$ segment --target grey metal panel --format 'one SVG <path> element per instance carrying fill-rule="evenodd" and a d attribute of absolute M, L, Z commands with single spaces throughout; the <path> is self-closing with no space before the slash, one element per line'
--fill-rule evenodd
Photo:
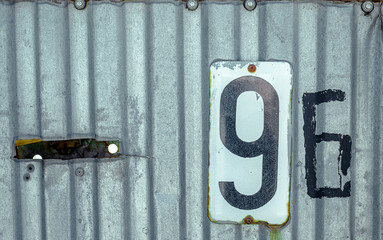
<path fill-rule="evenodd" d="M 216 59 L 241 60 L 282 60 L 290 62 L 294 68 L 291 215 L 290 223 L 281 230 L 283 239 L 382 239 L 382 188 L 383 152 L 381 120 L 383 116 L 382 84 L 383 38 L 377 4 L 371 16 L 364 16 L 358 3 L 339 4 L 323 3 L 261 2 L 253 12 L 245 11 L 240 1 L 228 4 L 202 3 L 196 11 L 187 11 L 181 3 L 161 3 L 89 4 L 85 10 L 79 12 L 71 5 L 21 2 L 14 4 L 0 3 L 0 98 L 0 142 L 2 157 L 0 165 L 0 239 L 154 239 L 268 239 L 269 232 L 262 226 L 238 226 L 213 224 L 207 219 L 208 113 L 209 64 Z M 315 92 L 327 89 L 340 89 L 346 93 L 346 101 L 325 103 L 318 106 L 317 133 L 326 132 L 349 134 L 352 139 L 352 161 L 348 176 L 352 183 L 351 197 L 312 199 L 307 195 L 302 105 L 302 95 L 306 92 Z M 89 137 L 121 140 L 123 156 L 109 161 L 98 159 L 79 159 L 63 162 L 52 160 L 36 161 L 14 160 L 12 150 L 14 138 L 28 138 L 59 139 Z M 318 185 L 336 186 L 337 144 L 319 143 L 318 148 Z M 24 181 L 28 163 L 33 163 L 35 168 L 29 181 Z M 83 177 L 76 176 L 75 171 L 80 166 L 85 172 Z"/>

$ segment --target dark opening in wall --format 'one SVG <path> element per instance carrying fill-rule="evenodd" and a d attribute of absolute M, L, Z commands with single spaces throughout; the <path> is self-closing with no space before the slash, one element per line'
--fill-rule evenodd
<path fill-rule="evenodd" d="M 119 150 L 120 148 L 120 141 L 97 141 L 94 139 L 77 139 L 57 141 L 43 141 L 40 139 L 27 139 L 23 140 L 16 140 L 15 142 L 16 154 L 15 158 L 22 159 L 58 159 L 67 160 L 79 158 L 111 158 L 120 156 Z"/>

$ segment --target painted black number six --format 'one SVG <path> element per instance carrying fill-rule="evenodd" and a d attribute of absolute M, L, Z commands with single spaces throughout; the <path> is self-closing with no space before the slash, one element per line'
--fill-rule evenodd
<path fill-rule="evenodd" d="M 316 105 L 333 101 L 344 101 L 345 97 L 345 93 L 340 90 L 329 90 L 313 93 L 305 93 L 303 96 L 303 108 L 304 124 L 303 128 L 304 132 L 305 146 L 306 153 L 305 158 L 305 162 L 307 186 L 307 192 L 309 196 L 313 198 L 332 197 L 349 197 L 351 189 L 351 182 L 348 181 L 338 188 L 324 187 L 317 188 L 316 165 L 317 160 L 316 157 L 316 148 L 317 144 L 323 141 L 327 142 L 334 141 L 340 143 L 338 160 L 342 174 L 346 176 L 350 166 L 351 156 L 351 138 L 349 135 L 345 135 L 333 133 L 323 133 L 319 135 L 315 135 L 316 127 Z"/>

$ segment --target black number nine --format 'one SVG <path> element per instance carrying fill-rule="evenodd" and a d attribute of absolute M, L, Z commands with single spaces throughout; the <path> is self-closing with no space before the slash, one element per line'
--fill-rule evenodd
<path fill-rule="evenodd" d="M 225 147 L 233 153 L 244 158 L 251 158 L 263 154 L 262 183 L 260 190 L 256 193 L 252 195 L 244 195 L 237 191 L 233 182 L 219 182 L 219 187 L 222 195 L 229 204 L 237 208 L 247 210 L 256 209 L 264 205 L 271 200 L 275 193 L 277 185 L 278 151 L 279 121 L 279 100 L 276 92 L 272 85 L 259 77 L 249 76 L 245 76 L 234 80 L 225 87 L 222 93 L 220 104 L 220 137 Z M 238 136 L 236 130 L 236 109 L 238 96 L 245 91 L 254 91 L 262 96 L 264 103 L 264 129 L 262 135 L 258 140 L 251 142 L 242 141 Z M 249 178 L 248 183 L 250 184 L 254 181 Z"/>

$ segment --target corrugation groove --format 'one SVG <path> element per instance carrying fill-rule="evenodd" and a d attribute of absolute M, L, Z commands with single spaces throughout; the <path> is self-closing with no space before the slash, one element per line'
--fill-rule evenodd
<path fill-rule="evenodd" d="M 42 137 L 42 119 L 41 98 L 41 78 L 40 80 L 41 74 L 41 69 L 40 64 L 41 66 L 40 54 L 41 50 L 40 41 L 40 28 L 38 19 L 40 18 L 39 10 L 38 6 L 39 6 L 37 2 L 35 4 L 36 12 L 36 16 L 35 21 L 33 26 L 35 30 L 35 46 L 36 52 L 35 50 L 36 56 L 35 54 L 36 68 L 36 97 L 38 105 L 37 111 L 38 117 L 38 122 L 39 136 Z"/>
<path fill-rule="evenodd" d="M 120 14 L 119 18 L 121 22 L 120 25 L 122 26 L 123 30 L 119 32 L 120 36 L 118 38 L 122 40 L 118 43 L 121 44 L 120 50 L 121 48 L 120 54 L 122 54 L 122 64 L 120 72 L 121 75 L 120 79 L 119 100 L 122 104 L 121 105 L 121 120 L 122 150 L 123 154 L 128 152 L 128 124 L 129 124 L 127 115 L 129 112 L 127 108 L 127 100 L 129 92 L 129 88 L 127 86 L 127 58 L 126 37 L 127 34 L 126 29 L 126 8 L 122 7 L 119 12 Z M 124 238 L 127 239 L 132 239 L 131 234 L 131 221 L 135 219 L 131 219 L 131 213 L 129 207 L 131 202 L 130 197 L 130 190 L 129 179 L 127 176 L 123 181 L 123 189 L 124 198 L 123 205 L 125 209 L 123 212 Z M 129 164 L 124 160 L 125 172 L 128 173 Z"/>
<path fill-rule="evenodd" d="M 95 124 L 96 119 L 95 114 L 96 110 L 95 103 L 95 85 L 94 80 L 95 76 L 94 59 L 94 29 L 95 31 L 94 24 L 94 8 L 88 8 L 87 10 L 88 16 L 87 20 L 88 30 L 87 48 L 89 59 L 88 71 L 89 77 L 89 94 L 90 92 L 89 99 L 90 97 L 89 106 L 89 115 L 91 127 L 90 128 L 91 132 L 89 133 L 93 136 L 97 137 L 96 134 L 96 122 Z"/>
<path fill-rule="evenodd" d="M 200 49 L 201 53 L 201 76 L 208 76 L 209 72 L 209 64 L 208 60 L 209 52 L 209 40 L 208 36 L 209 28 L 209 16 L 208 7 L 201 8 L 201 22 L 204 22 L 206 24 L 201 24 L 201 44 L 202 44 Z M 207 216 L 208 212 L 208 160 L 209 156 L 208 147 L 208 131 L 202 131 L 202 139 L 199 141 L 202 141 L 202 155 L 203 167 L 201 176 L 203 183 L 201 191 L 202 191 L 203 199 L 202 210 Z M 209 129 L 209 110 L 205 108 L 209 103 L 209 83 L 206 78 L 201 78 L 201 94 L 202 92 L 201 107 L 202 111 L 201 116 L 201 121 L 200 125 L 201 129 Z M 206 216 L 202 221 L 204 234 L 203 235 L 204 239 L 210 239 L 210 221 Z"/>
<path fill-rule="evenodd" d="M 70 207 L 70 238 L 72 239 L 76 239 L 77 235 L 77 225 L 76 206 L 77 204 L 81 204 L 80 202 L 76 202 L 76 196 L 75 192 L 76 188 L 75 181 L 75 176 L 74 174 L 75 170 L 74 165 L 68 162 L 68 167 L 70 171 L 68 180 L 69 182 L 68 186 L 70 187 L 69 195 Z"/>
<path fill-rule="evenodd" d="M 378 210 L 373 211 L 372 220 L 373 224 L 372 229 L 372 236 L 381 236 L 380 230 L 381 224 L 380 213 L 381 213 L 380 182 L 381 172 L 380 165 L 380 161 L 374 161 L 373 168 L 373 179 L 378 184 L 373 184 L 373 202 L 372 206 Z M 381 125 L 381 106 L 382 93 L 381 89 L 382 83 L 382 73 L 381 68 L 377 68 L 373 70 L 374 77 L 373 80 L 373 113 L 374 115 L 372 119 L 375 133 L 380 133 Z M 371 52 L 376 54 L 373 60 L 373 66 L 377 66 L 382 63 L 382 45 L 381 43 L 383 39 L 381 29 L 375 28 L 374 37 L 371 39 L 376 39 L 375 44 L 372 44 L 373 51 Z M 374 134 L 372 139 L 373 143 L 373 156 L 380 156 L 380 149 L 381 147 L 380 142 L 381 136 L 378 134 Z M 375 22 L 379 20 L 379 18 L 375 18 Z"/>
<path fill-rule="evenodd" d="M 351 85 L 351 94 L 350 98 L 351 100 L 350 123 L 351 127 L 350 134 L 352 137 L 356 136 L 355 130 L 356 126 L 357 102 L 357 88 L 358 70 L 357 72 L 358 66 L 358 54 L 359 50 L 358 43 L 358 25 L 355 17 L 351 18 L 352 29 L 351 36 L 352 38 L 351 63 L 352 66 L 350 75 Z M 350 239 L 355 239 L 355 196 L 351 193 L 350 199 L 350 203 L 349 207 L 350 215 L 349 223 L 350 227 Z M 350 176 L 352 180 L 355 175 L 355 166 L 353 169 L 352 164 L 355 160 L 355 158 L 351 164 Z M 355 16 L 358 14 L 358 9 L 354 8 L 353 16 Z M 356 191 L 355 184 L 351 186 L 351 191 Z"/>
<path fill-rule="evenodd" d="M 258 40 L 258 51 L 259 49 L 258 60 L 260 61 L 264 61 L 266 57 L 266 48 L 267 36 L 266 32 L 267 30 L 265 26 L 266 22 L 267 6 L 267 5 L 262 6 L 264 7 L 259 8 L 258 21 L 258 33 L 259 31 Z"/>
<path fill-rule="evenodd" d="M 68 139 L 73 138 L 72 117 L 72 103 L 71 98 L 72 100 L 71 85 L 72 80 L 71 77 L 71 63 L 70 65 L 71 58 L 69 52 L 70 54 L 70 47 L 71 49 L 69 30 L 70 32 L 69 25 L 69 10 L 70 9 L 66 8 L 66 12 L 64 20 L 65 22 L 65 43 L 65 47 L 67 51 L 65 55 L 66 59 L 65 64 L 66 75 L 65 77 L 66 85 L 65 83 L 66 90 L 66 94 L 65 98 L 66 104 L 66 128 L 67 134 L 66 138 Z"/>
<path fill-rule="evenodd" d="M 233 22 L 233 33 L 234 39 L 233 43 L 234 55 L 234 59 L 237 60 L 242 60 L 241 51 L 240 52 L 241 46 L 241 36 L 240 31 L 241 27 L 240 16 L 240 10 L 243 10 L 239 6 L 235 6 L 233 12 L 233 17 L 234 21 Z M 241 239 L 242 237 L 242 225 L 237 225 L 239 226 L 235 226 L 235 239 Z"/>
<path fill-rule="evenodd" d="M 157 160 L 153 154 L 153 95 L 151 94 L 145 94 L 146 101 L 147 105 L 147 132 L 147 145 L 146 150 L 149 156 L 153 156 L 150 160 L 148 166 L 148 173 L 149 183 L 148 187 L 149 193 L 149 215 L 150 223 L 149 221 L 150 237 L 152 239 L 157 239 L 157 232 L 156 225 L 157 227 L 156 211 L 154 201 L 154 176 L 153 162 Z M 145 12 L 146 25 L 145 26 L 145 31 L 147 34 L 146 42 L 145 43 L 146 47 L 146 51 L 145 53 L 147 66 L 146 73 L 146 83 L 147 91 L 145 92 L 152 93 L 153 91 L 152 79 L 153 69 L 152 71 L 153 65 L 152 61 L 153 55 L 152 53 L 153 49 L 153 25 L 154 25 L 152 17 L 153 13 L 153 5 L 151 5 L 146 7 Z"/>
<path fill-rule="evenodd" d="M 177 90 L 178 112 L 178 129 L 179 133 L 178 140 L 178 145 L 179 151 L 178 155 L 179 167 L 179 183 L 180 187 L 179 208 L 179 236 L 181 240 L 187 235 L 186 226 L 187 228 L 186 213 L 186 198 L 185 200 L 186 192 L 186 165 L 185 144 L 186 146 L 185 137 L 185 97 L 184 68 L 183 60 L 184 58 L 184 44 L 183 40 L 184 32 L 184 18 L 183 14 L 184 10 L 180 8 L 176 8 L 176 17 L 177 25 L 176 23 L 177 41 L 176 51 L 177 53 Z"/>
<path fill-rule="evenodd" d="M 298 145 L 293 142 L 291 148 L 292 152 L 291 154 L 292 156 L 290 164 L 291 168 L 290 196 L 290 217 L 289 220 L 292 226 L 291 239 L 298 239 L 299 237 L 298 233 L 299 231 L 298 221 L 299 209 L 300 204 L 298 194 L 298 170 L 296 167 L 295 161 L 298 157 Z M 299 70 L 300 66 L 299 57 L 299 50 L 300 52 L 299 43 L 299 26 L 301 23 L 299 19 L 300 13 L 298 5 L 294 5 L 293 14 L 293 27 L 294 25 L 293 32 L 293 73 L 295 79 L 300 79 Z M 294 80 L 292 92 L 293 90 L 292 111 L 292 134 L 291 139 L 297 139 L 299 135 L 299 118 L 298 120 L 299 113 L 298 111 L 300 110 L 298 104 L 296 104 L 299 100 L 300 96 L 298 95 L 299 91 L 299 81 Z M 295 204 L 291 204 L 293 202 Z"/>
<path fill-rule="evenodd" d="M 13 65 L 13 70 L 10 74 L 10 78 L 14 81 L 9 81 L 8 86 L 10 95 L 9 98 L 9 109 L 13 109 L 13 110 L 10 116 L 10 126 L 9 124 L 10 131 L 13 136 L 17 136 L 19 134 L 17 125 L 13 124 L 18 117 L 18 108 L 15 109 L 14 108 L 13 105 L 17 105 L 17 76 L 16 51 L 16 47 L 8 49 L 7 54 L 7 58 L 11 57 L 12 61 L 8 61 Z M 14 218 L 12 222 L 14 229 L 14 239 L 22 239 L 23 233 L 22 222 L 20 218 L 15 216 L 22 216 L 21 198 L 20 175 L 20 164 L 13 164 L 14 168 L 13 169 L 12 178 L 10 178 L 14 181 L 15 187 L 13 196 L 14 202 Z M 12 37 L 8 39 L 8 44 L 11 45 L 12 43 L 12 39 L 16 39 L 15 28 L 9 27 L 10 31 L 7 35 Z M 12 22 L 15 22 L 15 9 L 14 6 L 11 10 Z"/>
<path fill-rule="evenodd" d="M 37 116 L 38 125 L 37 123 L 38 129 L 39 137 L 42 137 L 42 120 L 41 97 L 41 66 L 40 68 L 41 63 L 40 54 L 41 50 L 40 41 L 40 31 L 39 20 L 40 16 L 38 4 L 36 1 L 35 6 L 35 14 L 36 18 L 33 24 L 35 35 L 35 41 L 34 43 L 35 47 L 36 75 L 35 80 L 36 78 L 36 98 L 38 106 L 37 110 L 38 118 Z M 41 165 L 42 178 L 41 176 L 41 225 L 42 239 L 45 240 L 47 235 L 46 226 L 46 217 L 45 194 L 45 165 L 43 162 Z"/>
<path fill-rule="evenodd" d="M 327 27 L 327 9 L 323 7 L 319 8 L 317 27 L 318 28 L 317 37 L 317 69 L 316 90 L 320 91 L 324 90 L 325 83 L 326 63 L 323 59 L 326 59 L 326 33 Z M 315 221 L 315 239 L 320 240 L 324 238 L 324 206 L 325 208 L 324 202 L 319 199 L 315 199 L 315 216 L 316 214 Z M 320 128 L 321 122 L 317 122 L 317 127 Z M 316 175 L 318 179 L 324 175 L 320 176 Z M 322 157 L 324 155 L 322 151 Z"/>
<path fill-rule="evenodd" d="M 65 55 L 66 59 L 65 63 L 66 73 L 65 79 L 66 83 L 65 85 L 66 89 L 65 88 L 66 94 L 65 98 L 66 104 L 66 123 L 67 139 L 71 139 L 73 135 L 72 126 L 72 112 L 71 95 L 72 97 L 71 90 L 71 67 L 70 63 L 71 59 L 70 54 L 70 42 L 69 10 L 70 9 L 66 8 L 66 12 L 64 20 L 65 20 L 65 40 L 67 52 Z M 71 239 L 75 239 L 77 235 L 77 226 L 76 208 L 75 189 L 74 172 L 73 165 L 67 165 L 70 171 L 68 180 L 70 188 L 69 194 L 70 218 L 70 235 Z"/>
<path fill-rule="evenodd" d="M 94 66 L 94 22 L 93 7 L 86 10 L 88 14 L 87 22 L 88 26 L 88 35 L 87 48 L 89 59 L 89 67 L 88 65 L 89 73 L 89 94 L 90 92 L 89 99 L 90 97 L 89 106 L 89 115 L 91 127 L 90 126 L 91 131 L 90 135 L 97 137 L 95 133 L 96 125 L 95 120 L 96 122 L 95 111 L 96 113 L 95 104 L 95 88 L 94 77 L 95 73 Z M 94 165 L 94 169 L 93 190 L 94 191 L 93 196 L 93 203 L 94 225 L 94 239 L 100 239 L 99 216 L 99 183 L 98 179 L 99 173 L 98 166 L 100 161 L 96 160 Z"/>

